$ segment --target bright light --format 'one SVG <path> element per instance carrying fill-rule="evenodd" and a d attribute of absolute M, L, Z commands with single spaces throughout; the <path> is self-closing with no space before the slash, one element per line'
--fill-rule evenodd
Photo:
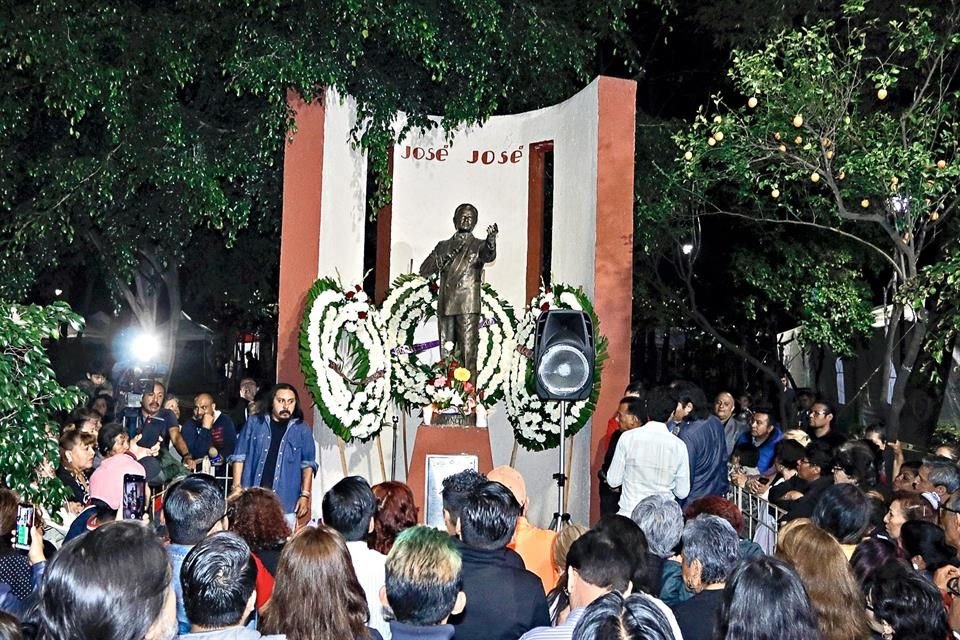
<path fill-rule="evenodd" d="M 56 288 L 54 291 L 55 296 L 59 297 L 63 292 L 63 290 L 59 288 Z"/>
<path fill-rule="evenodd" d="M 693 251 L 694 247 L 693 244 L 688 242 L 689 243 L 684 243 L 681 248 L 683 254 L 686 255 L 690 255 Z"/>
<path fill-rule="evenodd" d="M 148 362 L 153 360 L 158 354 L 160 350 L 160 341 L 155 335 L 145 332 L 136 333 L 130 343 L 130 353 L 135 360 L 142 362 Z"/>

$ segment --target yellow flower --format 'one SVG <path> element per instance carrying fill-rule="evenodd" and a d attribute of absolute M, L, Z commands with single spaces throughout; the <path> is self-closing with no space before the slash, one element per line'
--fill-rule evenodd
<path fill-rule="evenodd" d="M 460 382 L 465 382 L 471 379 L 471 373 L 468 369 L 461 367 L 457 367 L 454 371 L 453 375 L 456 380 Z"/>

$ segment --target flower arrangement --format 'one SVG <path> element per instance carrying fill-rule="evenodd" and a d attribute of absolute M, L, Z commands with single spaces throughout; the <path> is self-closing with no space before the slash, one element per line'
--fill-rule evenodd
<path fill-rule="evenodd" d="M 388 412 L 390 399 L 391 360 L 384 338 L 386 331 L 381 313 L 374 307 L 359 285 L 345 289 L 332 278 L 323 278 L 316 281 L 308 293 L 305 314 L 300 333 L 300 359 L 307 386 L 325 424 L 345 441 L 371 439 L 379 432 Z"/>
<path fill-rule="evenodd" d="M 542 287 L 518 323 L 515 335 L 515 354 L 507 374 L 505 407 L 519 444 L 529 450 L 538 451 L 553 448 L 559 445 L 561 406 L 559 402 L 545 402 L 536 395 L 534 383 L 533 356 L 537 318 L 544 312 L 553 309 L 573 309 L 585 311 L 590 317 L 594 326 L 595 362 L 593 387 L 588 400 L 567 404 L 567 436 L 575 435 L 586 423 L 593 413 L 599 396 L 602 368 L 607 356 L 607 341 L 600 333 L 600 326 L 592 305 L 581 288 L 558 283 L 550 287 Z"/>
<path fill-rule="evenodd" d="M 432 368 L 433 376 L 426 390 L 429 401 L 436 413 L 445 414 L 455 414 L 470 416 L 475 414 L 477 406 L 482 402 L 483 391 L 479 391 L 471 380 L 472 374 L 468 369 L 461 367 L 455 358 L 451 356 L 437 362 Z M 454 346 L 448 342 L 448 347 Z"/>
<path fill-rule="evenodd" d="M 386 321 L 386 338 L 389 348 L 394 376 L 391 382 L 393 399 L 402 410 L 409 411 L 433 403 L 433 397 L 429 393 L 437 377 L 434 365 L 422 362 L 418 354 L 422 351 L 438 346 L 436 342 L 419 345 L 414 344 L 416 329 L 436 315 L 439 288 L 436 278 L 428 279 L 416 274 L 404 274 L 395 280 L 382 306 L 382 314 Z M 509 364 L 514 352 L 514 333 L 516 321 L 512 309 L 489 284 L 483 284 L 481 290 L 481 325 L 479 336 L 477 371 L 471 373 L 471 381 L 476 388 L 483 390 L 484 405 L 490 407 L 502 398 Z"/>

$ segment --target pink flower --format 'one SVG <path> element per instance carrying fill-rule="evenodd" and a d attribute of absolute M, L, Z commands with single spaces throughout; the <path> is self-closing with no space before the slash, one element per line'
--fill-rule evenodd
<path fill-rule="evenodd" d="M 434 380 L 434 387 L 441 388 L 446 386 L 448 382 L 446 376 L 440 376 Z"/>

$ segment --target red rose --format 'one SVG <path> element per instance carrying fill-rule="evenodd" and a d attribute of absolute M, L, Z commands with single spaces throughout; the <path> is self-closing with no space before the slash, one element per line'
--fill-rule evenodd
<path fill-rule="evenodd" d="M 540 307 L 541 310 L 544 311 L 548 311 L 550 307 L 549 303 L 544 302 Z"/>
<path fill-rule="evenodd" d="M 355 291 L 357 292 L 361 292 L 362 290 L 362 289 L 361 285 L 357 284 L 356 286 L 355 284 Z"/>
<path fill-rule="evenodd" d="M 367 312 L 363 311 L 359 311 L 361 312 L 358 312 L 358 319 L 360 319 L 362 320 L 367 318 Z"/>
<path fill-rule="evenodd" d="M 345 297 L 349 300 L 351 299 L 355 296 L 355 292 L 353 291 L 348 291 L 345 293 Z"/>

